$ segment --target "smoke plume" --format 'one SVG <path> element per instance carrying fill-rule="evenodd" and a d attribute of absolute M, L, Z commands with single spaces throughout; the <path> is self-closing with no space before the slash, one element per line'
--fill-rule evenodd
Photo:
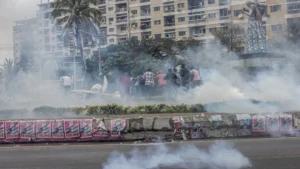
<path fill-rule="evenodd" d="M 149 147 L 144 151 L 137 149 L 134 150 L 127 155 L 117 152 L 113 152 L 107 162 L 103 165 L 103 169 L 114 169 L 118 168 L 127 169 L 152 169 L 169 168 L 192 169 L 202 169 L 206 168 L 211 169 L 239 169 L 251 166 L 249 159 L 237 150 L 232 144 L 224 142 L 216 142 L 206 150 L 199 149 L 194 145 L 181 145 L 180 147 L 173 149 L 169 147 L 164 145 L 154 146 Z"/>

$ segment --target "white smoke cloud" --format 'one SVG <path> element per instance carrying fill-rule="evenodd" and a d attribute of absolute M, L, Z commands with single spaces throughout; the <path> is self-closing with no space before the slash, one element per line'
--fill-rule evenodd
<path fill-rule="evenodd" d="M 204 168 L 215 169 L 239 169 L 252 166 L 249 159 L 236 149 L 234 148 L 233 144 L 228 143 L 224 142 L 216 142 L 207 149 L 209 150 L 202 150 L 193 145 L 182 145 L 178 148 L 173 149 L 167 146 L 163 145 L 155 146 L 151 146 L 144 151 L 139 150 L 135 149 L 127 155 L 117 152 L 113 152 L 107 162 L 103 165 L 103 169 L 114 169 L 118 168 L 127 169 L 158 169 L 167 167 L 187 169 L 200 169 Z"/>

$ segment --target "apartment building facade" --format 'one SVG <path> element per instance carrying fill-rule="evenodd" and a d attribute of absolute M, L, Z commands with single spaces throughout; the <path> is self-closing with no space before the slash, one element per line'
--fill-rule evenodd
<path fill-rule="evenodd" d="M 13 42 L 14 58 L 17 62 L 20 57 L 24 43 L 29 43 L 31 44 L 33 49 L 34 49 L 33 54 L 36 56 L 38 54 L 36 37 L 37 33 L 36 29 L 37 19 L 35 18 L 31 18 L 33 19 L 28 19 L 17 21 L 15 21 L 15 25 L 13 27 Z"/>
<path fill-rule="evenodd" d="M 103 40 L 103 45 L 115 44 L 124 41 L 130 37 L 135 38 L 140 40 L 148 38 L 169 38 L 178 40 L 185 38 L 193 38 L 209 42 L 213 37 L 211 33 L 214 30 L 227 24 L 237 24 L 242 28 L 241 33 L 245 32 L 247 28 L 247 16 L 243 14 L 242 10 L 247 0 L 99 0 L 99 9 L 103 12 L 101 29 L 103 33 L 107 35 L 107 39 Z M 270 41 L 279 32 L 284 32 L 289 23 L 299 18 L 300 6 L 300 0 L 262 0 L 258 1 L 267 5 L 267 11 L 270 17 L 264 17 L 264 24 L 266 28 L 267 37 Z"/>

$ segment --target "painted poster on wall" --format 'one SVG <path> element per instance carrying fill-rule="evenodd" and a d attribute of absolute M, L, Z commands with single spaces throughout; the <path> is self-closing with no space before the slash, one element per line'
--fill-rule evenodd
<path fill-rule="evenodd" d="M 265 116 L 259 115 L 256 115 L 252 116 L 252 132 L 263 132 L 267 131 L 265 129 Z"/>
<path fill-rule="evenodd" d="M 0 121 L 0 139 L 6 138 L 5 137 L 5 132 L 4 121 Z"/>
<path fill-rule="evenodd" d="M 237 120 L 238 133 L 237 131 L 238 136 L 247 136 L 251 135 L 251 116 L 248 114 L 236 114 Z"/>
<path fill-rule="evenodd" d="M 267 116 L 266 117 L 266 127 L 268 132 L 275 132 L 279 131 L 279 125 L 280 127 L 279 122 L 279 116 L 277 115 L 269 115 Z"/>
<path fill-rule="evenodd" d="M 51 138 L 51 121 L 49 120 L 38 120 L 36 123 L 36 137 L 39 138 Z"/>
<path fill-rule="evenodd" d="M 93 136 L 96 137 L 103 137 L 108 136 L 108 132 L 106 127 L 104 123 L 101 119 L 96 119 L 98 120 L 95 120 Z"/>
<path fill-rule="evenodd" d="M 63 120 L 53 120 L 52 123 L 52 138 L 64 138 L 64 131 Z"/>
<path fill-rule="evenodd" d="M 286 115 L 281 115 L 279 116 L 280 122 L 280 131 L 287 132 L 291 132 L 293 129 L 293 122 L 292 122 L 293 120 L 292 115 L 284 114 Z"/>
<path fill-rule="evenodd" d="M 126 126 L 126 120 L 124 119 L 114 119 L 116 120 L 111 120 L 111 132 L 120 132 L 124 130 Z"/>
<path fill-rule="evenodd" d="M 6 139 L 17 139 L 20 137 L 19 133 L 20 135 L 19 128 L 19 121 L 6 121 L 5 124 L 6 135 Z"/>
<path fill-rule="evenodd" d="M 79 119 L 80 127 L 80 132 L 81 138 L 91 138 L 93 135 L 93 129 L 92 124 L 93 120 L 91 119 L 81 119 L 80 121 Z"/>
<path fill-rule="evenodd" d="M 35 137 L 35 121 L 20 121 L 20 138 L 31 138 Z"/>
<path fill-rule="evenodd" d="M 75 138 L 80 137 L 79 125 L 79 121 L 75 119 L 67 119 L 69 120 L 64 120 L 64 124 L 65 138 Z"/>

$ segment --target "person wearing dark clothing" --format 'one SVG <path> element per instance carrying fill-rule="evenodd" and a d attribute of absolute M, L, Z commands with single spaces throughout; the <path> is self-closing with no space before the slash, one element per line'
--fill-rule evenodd
<path fill-rule="evenodd" d="M 168 69 L 168 73 L 166 75 L 164 79 L 167 81 L 167 97 L 170 99 L 176 95 L 177 91 L 176 87 L 178 86 L 177 79 L 178 81 L 178 78 L 176 74 L 171 70 L 173 69 Z"/>
<path fill-rule="evenodd" d="M 180 74 L 182 82 L 182 86 L 186 88 L 187 89 L 189 89 L 190 78 L 191 76 L 190 77 L 190 72 L 188 68 L 186 68 L 186 67 L 183 63 L 181 66 Z"/>

